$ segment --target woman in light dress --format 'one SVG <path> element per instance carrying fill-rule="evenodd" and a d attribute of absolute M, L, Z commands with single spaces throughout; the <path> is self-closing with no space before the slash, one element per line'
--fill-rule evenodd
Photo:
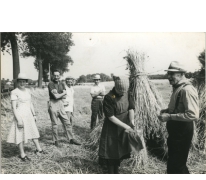
<path fill-rule="evenodd" d="M 41 148 L 38 139 L 40 136 L 35 121 L 37 120 L 33 105 L 31 101 L 31 97 L 30 90 L 25 88 L 26 82 L 27 84 L 28 79 L 24 73 L 19 73 L 17 80 L 17 88 L 14 89 L 11 93 L 11 102 L 14 115 L 14 118 L 8 135 L 7 142 L 17 144 L 19 148 L 20 154 L 19 158 L 23 161 L 30 161 L 31 159 L 25 154 L 24 147 L 24 143 L 28 143 L 28 140 L 32 140 L 36 147 L 35 154 L 45 154 L 45 153 Z"/>

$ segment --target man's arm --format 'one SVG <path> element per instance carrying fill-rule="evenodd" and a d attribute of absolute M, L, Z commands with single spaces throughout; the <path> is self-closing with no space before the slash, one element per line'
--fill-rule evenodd
<path fill-rule="evenodd" d="M 59 94 L 55 94 L 51 93 L 54 95 L 55 99 L 61 99 L 66 95 L 66 91 L 64 90 L 63 89 L 63 93 Z"/>
<path fill-rule="evenodd" d="M 101 91 L 99 92 L 94 92 L 93 86 L 91 89 L 90 95 L 91 93 L 92 98 L 97 97 L 97 99 L 99 95 L 100 96 Z"/>
<path fill-rule="evenodd" d="M 167 113 L 169 113 L 169 109 L 168 108 L 166 109 L 162 109 L 160 112 L 160 114 Z"/>
<path fill-rule="evenodd" d="M 198 104 L 199 104 L 198 100 L 198 96 L 196 92 L 192 88 L 190 89 L 185 89 L 182 91 L 183 105 L 184 103 L 185 112 L 183 113 L 171 114 L 171 120 L 182 121 L 189 122 L 194 121 L 199 119 L 199 108 Z"/>
<path fill-rule="evenodd" d="M 60 93 L 54 93 L 52 90 L 56 89 L 54 85 L 50 83 L 48 86 L 48 88 L 50 92 L 53 96 L 55 99 L 62 99 L 62 97 L 66 95 L 66 90 L 63 90 L 63 93 L 58 94 Z"/>
<path fill-rule="evenodd" d="M 103 95 L 104 97 L 106 93 L 105 92 L 105 87 L 103 85 L 101 89 L 97 94 L 96 97 L 99 98 L 103 98 Z"/>

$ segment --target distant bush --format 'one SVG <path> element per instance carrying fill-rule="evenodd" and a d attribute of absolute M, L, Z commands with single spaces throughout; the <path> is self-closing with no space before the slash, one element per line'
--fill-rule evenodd
<path fill-rule="evenodd" d="M 77 79 L 77 83 L 80 83 L 93 82 L 93 78 L 95 74 L 90 74 L 86 75 L 82 75 Z M 111 81 L 113 80 L 112 77 L 109 76 L 103 73 L 98 74 L 100 75 L 101 79 L 102 82 Z"/>
<path fill-rule="evenodd" d="M 167 79 L 167 75 L 165 74 L 157 74 L 155 75 L 149 75 L 148 77 L 151 79 Z"/>

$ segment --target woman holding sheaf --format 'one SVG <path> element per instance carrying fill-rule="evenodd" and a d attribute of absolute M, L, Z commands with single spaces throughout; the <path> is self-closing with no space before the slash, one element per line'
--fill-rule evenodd
<path fill-rule="evenodd" d="M 137 151 L 142 148 L 141 143 L 139 138 L 133 129 L 134 127 L 134 113 L 135 105 L 133 99 L 129 95 L 128 90 L 129 86 L 129 82 L 128 78 L 122 77 L 113 77 L 115 83 L 115 87 L 105 96 L 103 103 L 103 107 L 105 118 L 102 130 L 100 139 L 99 152 L 99 165 L 106 165 L 108 169 L 108 174 L 117 174 L 119 173 L 118 169 L 122 160 L 130 157 L 130 153 L 132 152 L 129 139 L 133 138 L 135 142 L 136 149 Z M 131 138 L 128 137 L 131 131 Z"/>

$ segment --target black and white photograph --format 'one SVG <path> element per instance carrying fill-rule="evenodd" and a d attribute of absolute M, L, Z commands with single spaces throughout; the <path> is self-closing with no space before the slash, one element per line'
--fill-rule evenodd
<path fill-rule="evenodd" d="M 100 174 L 143 174 L 172 174 L 205 173 L 205 150 L 206 146 L 205 133 L 205 33 L 82 33 L 60 32 L 6 32 L 1 34 L 1 61 L 2 65 L 1 92 L 2 172 L 8 174 L 22 173 L 31 174 L 35 173 Z"/>
<path fill-rule="evenodd" d="M 80 12 L 83 7 L 78 6 L 82 22 L 74 18 L 74 22 L 82 25 L 77 31 L 72 29 L 69 20 L 74 16 L 65 16 L 64 5 L 57 13 L 64 12 L 64 16 L 68 21 L 63 21 L 67 28 L 61 28 L 61 21 L 54 15 L 47 19 L 43 14 L 48 14 L 42 10 L 43 6 L 39 4 L 37 9 L 31 7 L 20 14 L 26 15 L 29 11 L 42 14 L 36 19 L 22 17 L 13 21 L 14 24 L 26 24 L 26 28 L 16 29 L 11 27 L 7 30 L 0 29 L 1 49 L 1 139 L 0 174 L 99 174 L 125 174 L 129 175 L 152 174 L 206 174 L 206 122 L 205 113 L 206 109 L 205 60 L 206 32 L 202 31 L 190 30 L 179 31 L 151 30 L 133 29 L 130 25 L 138 24 L 136 17 L 131 21 L 123 19 L 111 22 L 121 22 L 121 26 L 130 27 L 131 31 L 126 29 L 110 30 L 110 26 L 105 23 L 102 18 L 95 18 L 92 28 L 84 22 L 84 13 Z M 43 22 L 40 26 L 58 26 L 57 30 L 49 29 L 44 30 L 29 28 L 29 23 L 38 26 L 38 22 L 42 16 Z M 104 12 L 113 12 L 113 8 L 105 3 L 100 9 Z M 98 9 L 91 6 L 89 10 L 94 10 L 89 17 L 94 17 Z M 108 28 L 96 30 L 96 22 Z M 83 26 L 88 27 L 90 30 L 81 28 Z M 113 19 L 115 12 L 109 16 Z M 73 9 L 68 2 L 67 7 Z M 166 19 L 169 25 L 170 19 Z M 10 24 L 13 22 L 7 19 Z M 2 25 L 6 26 L 2 21 Z"/>

